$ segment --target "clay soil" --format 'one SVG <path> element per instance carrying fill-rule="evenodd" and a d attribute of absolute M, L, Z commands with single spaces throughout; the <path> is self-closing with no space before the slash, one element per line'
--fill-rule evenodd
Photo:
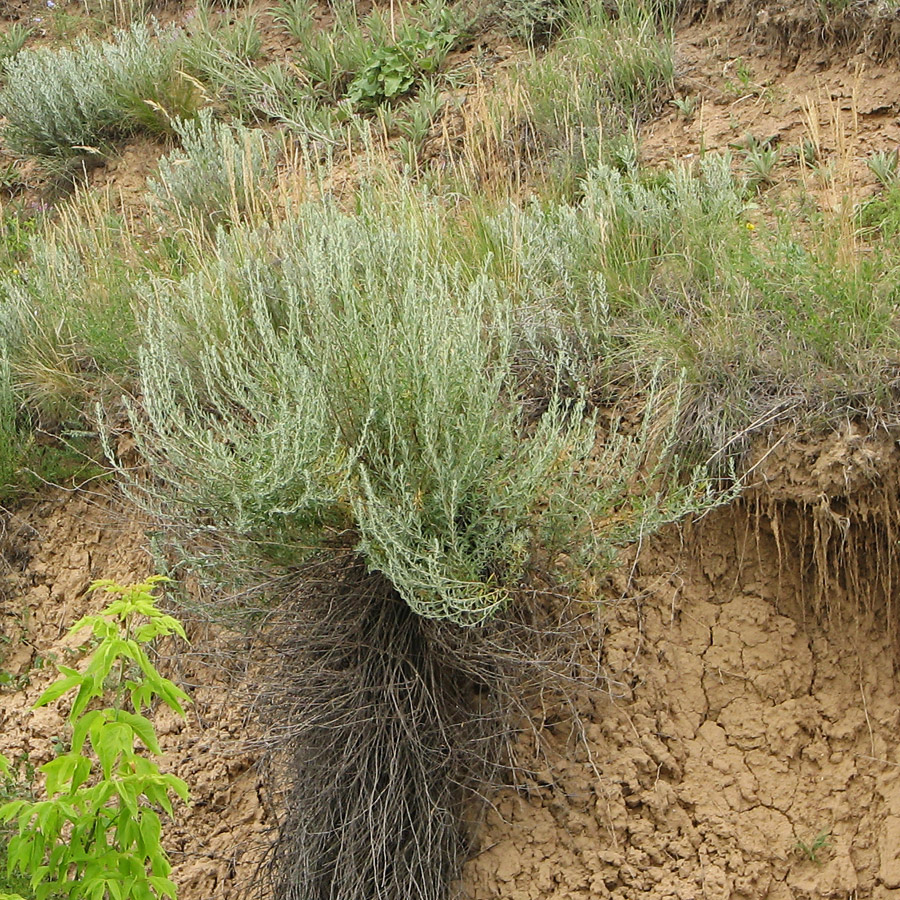
<path fill-rule="evenodd" d="M 738 503 L 668 530 L 628 554 L 606 587 L 601 622 L 604 670 L 601 685 L 576 695 L 579 717 L 544 715 L 538 741 L 530 728 L 517 748 L 518 783 L 494 796 L 460 887 L 473 900 L 559 898 L 771 898 L 900 898 L 900 689 L 893 596 L 897 589 L 900 456 L 895 435 L 852 430 L 810 440 L 787 436 L 757 453 L 753 484 Z M 0 752 L 41 765 L 65 736 L 64 708 L 29 709 L 54 675 L 53 662 L 77 660 L 79 640 L 66 635 L 69 625 L 103 601 L 86 590 L 92 578 L 141 579 L 154 570 L 143 523 L 106 491 L 59 492 L 28 504 L 8 518 L 4 543 L 4 593 L 0 613 L 6 644 L 1 668 L 12 679 L 0 692 Z M 161 712 L 155 720 L 166 755 L 161 765 L 189 782 L 192 797 L 165 831 L 182 900 L 223 900 L 248 896 L 274 820 L 253 749 L 252 680 L 242 682 L 233 661 L 242 641 L 188 617 L 191 647 L 161 647 L 159 666 L 193 695 L 186 722 Z"/>
<path fill-rule="evenodd" d="M 900 457 L 892 440 L 836 435 L 822 441 L 781 444 L 758 471 L 767 477 L 739 503 L 652 540 L 614 579 L 616 592 L 605 605 L 604 656 L 608 689 L 580 697 L 581 728 L 562 720 L 547 731 L 547 747 L 532 755 L 531 778 L 496 799 L 476 855 L 466 870 L 465 886 L 473 898 L 715 898 L 900 898 L 900 689 L 896 676 L 896 648 L 888 618 L 896 553 L 892 522 Z"/>

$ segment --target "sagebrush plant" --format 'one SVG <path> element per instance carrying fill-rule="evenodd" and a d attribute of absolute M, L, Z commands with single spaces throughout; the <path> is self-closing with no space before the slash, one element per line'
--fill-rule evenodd
<path fill-rule="evenodd" d="M 763 228 L 755 224 L 746 182 L 733 174 L 730 155 L 707 155 L 697 167 L 679 166 L 664 174 L 596 165 L 582 183 L 578 204 L 539 204 L 506 213 L 515 221 L 507 226 L 480 215 L 466 231 L 463 251 L 469 260 L 488 259 L 516 295 L 537 302 L 535 314 L 549 301 L 557 316 L 571 317 L 568 307 L 584 310 L 593 290 L 600 324 L 583 332 L 609 378 L 647 384 L 662 366 L 663 382 L 676 383 L 684 376 L 681 438 L 705 454 L 745 450 L 751 431 L 807 408 L 828 416 L 881 403 L 897 388 L 891 362 L 900 340 L 892 323 L 895 300 L 896 234 L 881 230 L 891 240 L 875 242 L 865 254 L 847 254 L 844 215 L 812 215 L 805 237 L 797 237 L 796 222 L 786 215 Z"/>
<path fill-rule="evenodd" d="M 168 878 L 172 867 L 161 844 L 162 822 L 158 808 L 172 816 L 172 795 L 187 803 L 188 786 L 174 775 L 161 773 L 151 757 L 162 753 L 148 711 L 157 700 L 182 717 L 187 694 L 155 669 L 145 647 L 158 638 L 174 634 L 186 639 L 182 624 L 159 610 L 152 592 L 165 578 L 153 575 L 143 582 L 124 586 L 108 580 L 94 582 L 89 590 L 109 592 L 117 597 L 101 613 L 84 617 L 72 627 L 71 634 L 87 629 L 96 644 L 83 671 L 60 665 L 61 677 L 42 694 L 35 707 L 47 705 L 74 691 L 68 721 L 72 728 L 71 749 L 40 767 L 48 800 L 16 799 L 0 807 L 0 821 L 16 823 L 17 834 L 8 841 L 8 868 L 29 875 L 37 900 L 56 894 L 70 899 L 151 900 L 176 897 L 176 885 Z M 134 749 L 136 740 L 144 746 L 143 754 Z M 110 704 L 99 708 L 95 701 L 106 701 Z"/>
<path fill-rule="evenodd" d="M 197 88 L 179 70 L 180 40 L 174 31 L 164 29 L 157 36 L 146 26 L 139 23 L 127 31 L 119 31 L 112 42 L 97 43 L 81 37 L 71 49 L 36 48 L 23 51 L 5 65 L 5 82 L 0 92 L 0 115 L 5 116 L 4 135 L 8 146 L 14 153 L 51 160 L 63 160 L 106 151 L 111 142 L 140 129 L 168 133 L 172 119 L 192 116 L 198 104 Z"/>
<path fill-rule="evenodd" d="M 278 155 L 276 141 L 260 129 L 248 129 L 238 124 L 233 126 L 216 120 L 211 110 L 205 109 L 193 120 L 175 122 L 173 127 L 181 143 L 181 148 L 160 159 L 158 175 L 148 180 L 151 208 L 165 223 L 183 225 L 194 222 L 211 232 L 217 226 L 229 226 L 243 219 L 259 218 L 266 203 L 265 196 L 274 188 Z"/>
<path fill-rule="evenodd" d="M 557 616 L 563 587 L 609 565 L 617 547 L 687 512 L 707 509 L 724 497 L 699 471 L 684 471 L 672 454 L 679 388 L 656 381 L 644 395 L 646 406 L 628 428 L 614 415 L 599 446 L 592 388 L 612 389 L 588 358 L 574 365 L 568 355 L 594 352 L 585 335 L 604 321 L 602 280 L 596 277 L 590 302 L 538 290 L 520 303 L 488 254 L 473 261 L 446 231 L 446 211 L 419 192 L 384 192 L 366 190 L 354 215 L 329 198 L 298 205 L 281 227 L 221 229 L 199 272 L 154 282 L 141 355 L 141 397 L 131 403 L 129 429 L 152 477 L 132 480 L 135 495 L 157 513 L 175 565 L 234 585 L 265 578 L 266 644 L 283 654 L 269 674 L 290 660 L 291 678 L 267 686 L 258 699 L 289 795 L 272 858 L 275 895 L 301 900 L 443 900 L 469 848 L 467 810 L 506 767 L 505 747 L 518 711 L 514 685 L 563 670 L 573 678 L 570 655 L 558 668 L 530 649 L 543 640 L 541 603 L 528 603 L 530 579 L 538 570 L 554 585 L 552 635 L 568 631 Z M 530 270 L 547 281 L 555 275 L 535 247 Z M 511 216 L 499 226 L 509 240 L 516 224 Z"/>
<path fill-rule="evenodd" d="M 279 232 L 222 236 L 205 272 L 179 282 L 157 282 L 141 357 L 143 408 L 132 415 L 137 441 L 187 522 L 202 510 L 210 524 L 247 541 L 263 556 L 298 563 L 332 533 L 345 535 L 372 568 L 384 573 L 410 607 L 424 616 L 475 625 L 503 606 L 527 569 L 536 546 L 575 521 L 574 508 L 587 510 L 582 538 L 588 544 L 609 536 L 591 528 L 612 506 L 627 504 L 627 487 L 640 471 L 647 444 L 618 435 L 598 458 L 590 460 L 595 423 L 585 409 L 582 384 L 566 385 L 559 353 L 541 359 L 548 394 L 531 422 L 519 401 L 521 329 L 502 286 L 478 271 L 467 276 L 434 247 L 440 216 L 426 210 L 404 223 L 385 205 L 372 201 L 374 213 L 350 217 L 329 203 L 304 205 Z M 658 504 L 640 500 L 650 518 L 666 518 L 680 503 L 657 484 Z M 645 514 L 621 511 L 620 521 L 636 528 Z"/>
<path fill-rule="evenodd" d="M 630 124 L 640 122 L 667 101 L 673 93 L 675 73 L 671 15 L 647 0 L 623 0 L 612 13 L 601 0 L 589 0 L 583 4 L 572 5 L 571 21 L 546 53 L 535 53 L 516 68 L 512 90 L 505 103 L 511 110 L 500 106 L 489 115 L 492 120 L 511 113 L 521 135 L 511 134 L 511 140 L 525 143 L 519 152 L 526 154 L 532 165 L 545 167 L 550 182 L 570 191 L 598 159 L 613 135 L 627 131 Z"/>
<path fill-rule="evenodd" d="M 495 0 L 488 8 L 488 15 L 496 16 L 505 30 L 510 36 L 529 44 L 534 45 L 546 43 L 570 21 L 575 0 Z"/>

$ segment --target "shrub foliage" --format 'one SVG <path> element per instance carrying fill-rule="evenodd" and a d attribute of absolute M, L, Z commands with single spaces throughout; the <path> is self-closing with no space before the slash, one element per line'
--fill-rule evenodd
<path fill-rule="evenodd" d="M 184 225 L 195 221 L 210 232 L 218 225 L 226 226 L 253 215 L 265 202 L 265 194 L 274 187 L 276 154 L 273 142 L 264 132 L 215 121 L 211 110 L 204 108 L 194 120 L 177 120 L 173 127 L 183 147 L 160 160 L 158 177 L 150 179 L 151 205 L 159 217 L 167 223 Z"/>
<path fill-rule="evenodd" d="M 205 272 L 177 282 L 158 282 L 141 359 L 144 406 L 132 416 L 139 443 L 186 521 L 202 521 L 239 536 L 268 557 L 298 564 L 307 548 L 352 541 L 370 567 L 384 574 L 411 608 L 425 616 L 468 624 L 481 623 L 505 603 L 530 565 L 536 548 L 554 537 L 575 544 L 592 542 L 594 524 L 618 507 L 618 520 L 638 529 L 645 510 L 664 517 L 680 504 L 664 491 L 661 502 L 629 501 L 649 449 L 645 434 L 631 438 L 613 432 L 603 452 L 594 455 L 595 421 L 586 411 L 586 385 L 566 383 L 565 355 L 553 350 L 541 362 L 545 395 L 529 415 L 522 401 L 522 330 L 509 297 L 485 271 L 467 271 L 433 243 L 440 225 L 436 210 L 412 222 L 373 201 L 372 215 L 349 216 L 330 203 L 307 205 L 278 233 L 223 236 Z M 647 484 L 653 498 L 661 486 Z"/>
<path fill-rule="evenodd" d="M 11 151 L 22 155 L 62 160 L 104 150 L 108 143 L 140 129 L 167 131 L 174 116 L 189 117 L 196 108 L 196 88 L 178 72 L 179 43 L 173 32 L 162 33 L 157 40 L 144 24 L 137 24 L 128 31 L 119 31 L 112 42 L 98 44 L 82 38 L 70 49 L 37 48 L 23 51 L 5 64 L 5 83 L 0 91 L 0 115 L 5 116 L 4 137 Z"/>

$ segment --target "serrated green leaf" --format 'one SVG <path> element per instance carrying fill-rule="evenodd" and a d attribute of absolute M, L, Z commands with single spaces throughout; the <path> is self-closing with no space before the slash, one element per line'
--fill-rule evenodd
<path fill-rule="evenodd" d="M 186 782 L 175 775 L 168 774 L 163 776 L 167 787 L 171 790 L 186 804 L 189 800 L 189 788 Z"/>
<path fill-rule="evenodd" d="M 97 690 L 97 679 L 92 675 L 84 674 L 80 687 L 72 706 L 69 717 L 69 722 L 75 722 L 84 712 L 89 702 L 96 696 L 100 696 L 103 690 Z"/>
<path fill-rule="evenodd" d="M 31 890 L 34 891 L 39 884 L 44 880 L 46 876 L 51 871 L 50 866 L 44 865 L 36 867 L 31 876 L 30 883 Z"/>
<path fill-rule="evenodd" d="M 53 796 L 58 793 L 69 784 L 74 773 L 78 758 L 73 754 L 65 754 L 41 766 L 40 771 L 47 775 L 45 789 L 48 795 Z"/>
<path fill-rule="evenodd" d="M 148 880 L 159 896 L 163 896 L 171 898 L 171 900 L 175 900 L 176 896 L 176 887 L 174 883 L 167 878 L 159 876 L 149 876 Z"/>
<path fill-rule="evenodd" d="M 0 822 L 7 822 L 16 817 L 24 805 L 26 801 L 20 799 L 7 802 L 0 809 Z"/>
<path fill-rule="evenodd" d="M 146 848 L 149 856 L 149 848 L 159 848 L 161 839 L 161 823 L 159 817 L 155 811 L 146 808 L 141 811 L 140 824 L 140 828 L 143 845 Z"/>
<path fill-rule="evenodd" d="M 62 813 L 58 805 L 54 803 L 48 803 L 36 817 L 37 826 L 46 838 L 51 841 L 55 841 L 58 836 L 63 824 L 62 820 L 63 818 Z"/>
<path fill-rule="evenodd" d="M 25 835 L 20 830 L 20 833 L 10 838 L 7 845 L 7 861 L 8 875 L 17 868 L 21 871 L 25 871 L 27 867 L 27 863 L 30 858 L 30 838 Z"/>
<path fill-rule="evenodd" d="M 178 714 L 183 718 L 186 714 L 183 706 L 180 701 L 183 700 L 190 703 L 192 699 L 183 690 L 179 688 L 172 682 L 167 679 L 160 679 L 154 686 L 157 695 L 164 704 L 170 709 Z"/>
<path fill-rule="evenodd" d="M 131 817 L 136 817 L 138 813 L 137 797 L 136 797 L 133 784 L 129 781 L 117 781 L 114 783 L 116 792 L 124 805 L 123 813 L 127 812 Z"/>
<path fill-rule="evenodd" d="M 146 882 L 136 882 L 132 889 L 132 900 L 156 900 L 156 897 L 150 889 Z"/>
<path fill-rule="evenodd" d="M 148 860 L 151 866 L 152 874 L 159 876 L 168 876 L 172 869 L 171 863 L 165 853 L 161 848 L 157 848 L 154 852 L 148 854 Z"/>
<path fill-rule="evenodd" d="M 81 753 L 85 739 L 89 730 L 97 718 L 104 718 L 104 712 L 100 710 L 94 710 L 86 713 L 77 720 L 74 726 L 72 740 L 72 753 Z"/>
<path fill-rule="evenodd" d="M 34 890 L 35 896 L 35 900 L 47 900 L 60 885 L 56 882 L 54 883 L 45 883 L 37 886 Z"/>

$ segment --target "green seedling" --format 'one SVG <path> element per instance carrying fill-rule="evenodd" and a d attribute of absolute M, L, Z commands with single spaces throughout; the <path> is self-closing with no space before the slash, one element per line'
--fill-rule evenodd
<path fill-rule="evenodd" d="M 691 119 L 696 111 L 698 99 L 696 95 L 689 95 L 682 98 L 673 98 L 671 102 L 676 108 L 681 116 L 686 119 Z"/>
<path fill-rule="evenodd" d="M 867 166 L 883 187 L 887 188 L 898 179 L 898 149 L 888 151 L 879 151 L 872 154 L 867 161 Z"/>
<path fill-rule="evenodd" d="M 433 74 L 437 71 L 456 39 L 455 35 L 439 27 L 430 32 L 420 29 L 392 45 L 382 45 L 373 50 L 366 64 L 351 82 L 345 96 L 355 105 L 363 107 L 373 107 L 385 102 L 396 100 L 410 91 L 420 76 Z"/>
<path fill-rule="evenodd" d="M 0 61 L 12 58 L 22 50 L 25 45 L 33 30 L 19 23 L 15 23 L 2 35 L 0 35 Z"/>
<path fill-rule="evenodd" d="M 73 693 L 68 720 L 72 728 L 71 748 L 39 768 L 45 779 L 46 801 L 16 799 L 0 807 L 0 822 L 16 824 L 7 852 L 9 874 L 17 871 L 30 878 L 36 900 L 57 896 L 78 900 L 155 900 L 176 897 L 176 887 L 169 877 L 171 864 L 161 842 L 162 824 L 158 808 L 172 816 L 172 795 L 188 801 L 187 784 L 173 775 L 161 773 L 152 758 L 162 752 L 147 712 L 157 700 L 183 717 L 187 694 L 155 670 L 145 647 L 156 638 L 174 634 L 185 637 L 181 623 L 158 610 L 152 591 L 165 578 L 154 575 L 141 583 L 123 587 L 111 581 L 96 581 L 91 587 L 117 596 L 99 615 L 86 616 L 73 626 L 71 634 L 88 628 L 97 643 L 83 671 L 58 664 L 61 677 L 42 694 L 35 706 L 45 706 Z M 9 773 L 9 762 L 0 755 L 0 772 Z M 143 745 L 143 753 L 135 749 L 136 741 Z M 107 707 L 96 704 L 107 698 Z"/>
<path fill-rule="evenodd" d="M 305 41 L 311 33 L 315 24 L 314 14 L 316 7 L 307 0 L 285 0 L 270 10 L 273 21 L 277 24 L 289 35 L 299 41 Z"/>
<path fill-rule="evenodd" d="M 798 839 L 795 845 L 795 852 L 800 853 L 816 865 L 822 864 L 818 854 L 830 848 L 830 833 L 827 831 L 821 831 L 810 844 Z"/>
<path fill-rule="evenodd" d="M 761 141 L 749 133 L 745 141 L 744 155 L 745 165 L 751 184 L 755 185 L 770 184 L 773 180 L 772 175 L 780 157 L 779 149 L 773 143 L 771 139 Z"/>

